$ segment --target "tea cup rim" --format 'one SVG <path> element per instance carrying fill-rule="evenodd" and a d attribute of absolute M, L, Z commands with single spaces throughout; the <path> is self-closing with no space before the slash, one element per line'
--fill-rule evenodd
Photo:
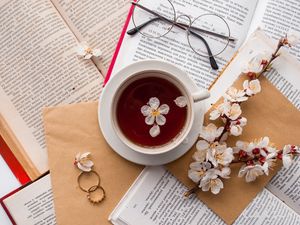
<path fill-rule="evenodd" d="M 122 70 L 120 72 L 124 78 L 118 86 L 120 87 L 113 94 L 113 104 L 111 104 L 111 111 L 112 115 L 111 122 L 113 128 L 120 140 L 132 150 L 143 154 L 152 155 L 156 155 L 165 153 L 171 151 L 183 142 L 187 137 L 192 127 L 194 119 L 194 105 L 193 94 L 187 87 L 179 78 L 181 76 L 188 76 L 186 73 L 177 67 L 169 63 L 163 61 L 151 60 L 144 60 L 132 64 L 126 67 Z M 158 72 L 158 77 L 162 77 L 162 73 L 163 74 L 170 79 L 167 80 L 176 85 L 179 89 L 183 89 L 189 100 L 189 107 L 190 105 L 189 113 L 189 117 L 187 121 L 188 125 L 184 127 L 183 133 L 176 137 L 174 144 L 167 143 L 163 145 L 159 146 L 151 147 L 143 147 L 130 141 L 122 132 L 117 124 L 115 115 L 116 99 L 117 94 L 120 93 L 120 88 L 127 82 L 134 77 L 147 72 Z M 153 63 L 157 66 L 154 68 L 150 66 L 154 64 Z M 179 88 L 178 83 L 180 86 Z"/>

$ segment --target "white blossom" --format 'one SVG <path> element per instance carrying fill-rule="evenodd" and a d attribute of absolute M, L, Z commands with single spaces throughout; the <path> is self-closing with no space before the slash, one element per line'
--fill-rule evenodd
<path fill-rule="evenodd" d="M 263 52 L 258 54 L 252 58 L 251 59 L 243 69 L 243 73 L 257 73 L 261 72 L 264 66 L 264 62 L 268 60 L 269 60 L 270 56 L 269 56 L 270 54 Z"/>
<path fill-rule="evenodd" d="M 300 150 L 298 146 L 289 145 L 285 145 L 287 146 L 284 146 L 282 154 L 282 161 L 285 168 L 289 168 L 291 166 L 292 162 L 292 161 L 294 154 L 300 154 Z"/>
<path fill-rule="evenodd" d="M 210 113 L 210 120 L 214 120 L 222 116 L 226 115 L 229 119 L 234 120 L 236 120 L 241 114 L 242 113 L 240 105 L 237 103 L 231 103 L 226 100 L 223 103 L 218 106 L 217 107 L 217 108 Z"/>
<path fill-rule="evenodd" d="M 264 161 L 265 159 L 265 161 L 262 166 L 263 168 L 264 173 L 267 175 L 269 175 L 269 169 L 273 167 L 274 167 L 276 160 L 277 152 L 273 152 L 269 154 L 265 157 Z"/>
<path fill-rule="evenodd" d="M 300 34 L 299 32 L 291 31 L 287 34 L 286 40 L 287 39 L 288 44 L 291 46 L 295 46 L 299 44 L 300 42 Z"/>
<path fill-rule="evenodd" d="M 245 80 L 243 84 L 243 88 L 244 88 L 247 95 L 250 96 L 254 95 L 260 92 L 261 91 L 261 87 L 260 82 L 258 79 L 254 79 L 249 82 L 249 80 Z"/>
<path fill-rule="evenodd" d="M 211 164 L 210 163 L 202 162 L 192 162 L 190 165 L 190 170 L 188 172 L 188 176 L 193 182 L 198 183 L 205 175 L 207 170 L 211 168 Z"/>
<path fill-rule="evenodd" d="M 229 165 L 232 161 L 234 159 L 233 152 L 232 148 L 228 147 L 227 147 L 226 143 L 224 144 L 220 144 L 216 142 L 215 142 L 213 147 L 210 148 L 207 152 L 206 160 L 209 161 L 213 164 L 213 166 L 217 167 L 219 164 L 225 166 Z"/>
<path fill-rule="evenodd" d="M 203 126 L 201 131 L 200 133 L 200 137 L 201 137 L 205 140 L 209 142 L 212 142 L 221 135 L 224 129 L 224 127 L 217 128 L 215 124 L 211 123 L 206 126 Z"/>
<path fill-rule="evenodd" d="M 257 177 L 264 174 L 264 168 L 260 165 L 247 165 L 249 166 L 243 165 L 240 170 L 238 176 L 238 177 L 242 177 L 245 176 L 245 178 L 246 182 L 250 182 L 255 181 Z"/>
<path fill-rule="evenodd" d="M 148 125 L 153 125 L 149 132 L 152 137 L 156 137 L 160 134 L 160 130 L 159 126 L 163 126 L 166 122 L 166 118 L 164 115 L 168 114 L 168 113 L 170 109 L 168 105 L 164 104 L 160 105 L 160 102 L 158 98 L 154 97 L 153 97 L 151 98 L 150 98 L 147 104 L 141 107 L 141 112 L 145 117 L 145 123 Z"/>
<path fill-rule="evenodd" d="M 232 120 L 236 120 L 241 114 L 242 113 L 240 105 L 236 103 L 233 103 L 228 111 L 225 112 L 225 114 L 228 118 Z"/>
<path fill-rule="evenodd" d="M 239 90 L 234 87 L 230 87 L 226 92 L 224 95 L 224 98 L 231 102 L 242 102 L 247 100 L 248 98 L 249 97 L 245 96 L 245 91 L 243 90 Z"/>
<path fill-rule="evenodd" d="M 220 191 L 220 190 L 224 188 L 224 186 L 222 180 L 217 176 L 222 173 L 222 172 L 216 169 L 211 169 L 207 171 L 205 176 L 201 179 L 199 187 L 203 190 L 201 191 L 207 191 L 212 190 L 210 191 L 214 194 L 218 194 Z"/>
<path fill-rule="evenodd" d="M 225 114 L 225 112 L 226 112 L 230 109 L 231 105 L 231 103 L 225 100 L 225 101 L 217 106 L 215 110 L 213 110 L 210 114 L 210 120 L 215 120 L 221 116 Z"/>
<path fill-rule="evenodd" d="M 238 119 L 230 122 L 230 134 L 234 136 L 238 136 L 242 134 L 243 128 L 247 123 L 247 119 L 244 117 L 242 117 Z"/>
<path fill-rule="evenodd" d="M 91 171 L 94 164 L 90 159 L 90 152 L 87 152 L 82 154 L 80 153 L 76 154 L 74 164 L 75 165 L 82 171 L 85 172 L 89 172 Z"/>
<path fill-rule="evenodd" d="M 79 43 L 77 47 L 75 47 L 75 52 L 76 50 L 77 54 L 84 57 L 84 59 L 89 59 L 93 56 L 98 57 L 102 55 L 102 53 L 100 49 L 92 49 L 88 44 L 86 41 L 82 41 L 84 42 Z"/>

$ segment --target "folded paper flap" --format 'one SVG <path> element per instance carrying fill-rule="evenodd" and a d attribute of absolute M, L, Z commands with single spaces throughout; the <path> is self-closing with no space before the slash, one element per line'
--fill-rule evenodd
<path fill-rule="evenodd" d="M 247 118 L 248 122 L 241 137 L 229 137 L 228 142 L 230 146 L 235 146 L 236 140 L 251 141 L 266 136 L 270 137 L 271 142 L 280 148 L 287 144 L 299 144 L 300 124 L 300 115 L 298 109 L 293 106 L 274 86 L 263 77 L 260 78 L 262 88 L 262 92 L 252 97 L 246 102 L 242 104 L 242 115 Z M 252 183 L 246 183 L 244 178 L 238 178 L 237 176 L 240 166 L 237 164 L 231 166 L 232 172 L 228 181 L 224 179 L 224 186 L 219 195 L 214 195 L 210 193 L 199 191 L 197 195 L 201 200 L 228 224 L 232 224 L 236 218 L 240 215 L 245 208 L 264 187 L 280 168 L 282 163 L 278 162 L 278 165 L 270 172 L 269 176 L 262 176 Z M 194 187 L 195 184 L 187 177 L 187 172 L 192 159 L 192 155 L 196 150 L 195 146 L 186 154 L 181 158 L 174 162 L 167 165 L 168 170 L 176 177 L 188 187 Z M 244 76 L 240 76 L 233 86 L 242 89 L 242 82 L 247 78 Z M 209 124 L 209 111 L 205 116 L 205 124 Z"/>
<path fill-rule="evenodd" d="M 66 106 L 46 108 L 43 113 L 47 147 L 49 158 L 49 166 L 51 173 L 51 177 L 57 221 L 59 225 L 70 224 L 75 225 L 106 224 L 110 224 L 107 219 L 110 213 L 141 171 L 142 167 L 129 162 L 123 159 L 110 148 L 105 141 L 99 129 L 97 113 L 98 102 L 84 103 Z M 94 170 L 101 176 L 101 184 L 106 192 L 106 199 L 100 205 L 92 205 L 88 200 L 85 193 L 80 190 L 77 183 L 77 178 L 80 172 L 73 164 L 76 153 L 90 151 L 95 165 Z"/>

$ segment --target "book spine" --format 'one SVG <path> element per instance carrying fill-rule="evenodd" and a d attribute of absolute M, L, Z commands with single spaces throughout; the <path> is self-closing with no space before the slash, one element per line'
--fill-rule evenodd
<path fill-rule="evenodd" d="M 27 174 L 24 169 L 14 155 L 5 142 L 1 135 L 0 136 L 0 154 L 3 158 L 16 178 L 18 179 L 21 184 L 22 185 L 26 184 L 31 181 L 31 180 Z"/>
<path fill-rule="evenodd" d="M 126 20 L 121 34 L 115 51 L 111 61 L 111 63 L 107 72 L 106 77 L 105 75 L 104 85 L 104 87 L 106 83 L 107 83 L 110 78 L 112 72 L 120 50 L 124 38 L 130 21 L 133 13 L 134 7 L 134 5 L 132 5 L 130 9 Z"/>

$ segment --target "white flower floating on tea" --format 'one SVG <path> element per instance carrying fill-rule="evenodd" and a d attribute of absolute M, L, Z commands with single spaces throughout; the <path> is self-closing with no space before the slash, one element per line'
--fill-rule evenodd
<path fill-rule="evenodd" d="M 166 122 L 166 118 L 164 115 L 168 114 L 170 109 L 168 105 L 164 104 L 160 105 L 160 101 L 159 99 L 155 97 L 151 97 L 148 102 L 147 105 L 142 106 L 141 109 L 141 113 L 146 117 L 144 122 L 148 125 L 153 125 L 151 129 L 149 130 L 149 134 L 153 137 L 159 136 L 160 132 L 160 127 L 158 126 L 163 126 Z"/>
<path fill-rule="evenodd" d="M 98 57 L 100 57 L 102 55 L 102 51 L 99 49 L 92 49 L 88 44 L 86 41 L 82 41 L 84 42 L 79 43 L 77 47 L 76 46 L 75 50 L 79 56 L 85 57 L 83 58 L 85 59 L 89 59 L 93 57 L 93 56 Z"/>
<path fill-rule="evenodd" d="M 239 136 L 243 133 L 243 128 L 247 123 L 247 119 L 242 116 L 241 104 L 261 91 L 261 87 L 259 77 L 270 69 L 273 61 L 280 55 L 279 50 L 284 46 L 291 46 L 300 42 L 298 36 L 292 34 L 280 39 L 278 43 L 277 48 L 273 54 L 260 53 L 252 58 L 243 71 L 249 78 L 244 81 L 242 91 L 231 86 L 224 95 L 224 100 L 210 114 L 210 120 L 214 121 L 220 118 L 224 125 L 218 128 L 215 124 L 211 123 L 203 127 L 199 137 L 203 139 L 197 142 L 196 147 L 197 151 L 193 155 L 193 160 L 188 171 L 188 176 L 193 182 L 197 184 L 194 188 L 185 193 L 185 197 L 199 190 L 206 191 L 210 191 L 214 194 L 218 194 L 224 187 L 223 183 L 221 179 L 228 179 L 231 172 L 230 167 L 230 163 L 244 162 L 238 173 L 238 177 L 245 177 L 246 182 L 254 182 L 258 176 L 268 175 L 270 170 L 275 164 L 277 160 L 283 160 L 283 167 L 289 167 L 294 157 L 300 154 L 299 146 L 291 145 L 284 146 L 283 149 L 276 149 L 270 142 L 268 136 L 249 143 L 247 142 L 237 141 L 236 146 L 233 148 L 227 146 L 226 140 L 230 135 Z"/>
<path fill-rule="evenodd" d="M 82 154 L 80 153 L 76 154 L 74 164 L 75 165 L 82 171 L 85 172 L 89 172 L 91 171 L 94 164 L 90 158 L 90 152 L 87 152 Z"/>

